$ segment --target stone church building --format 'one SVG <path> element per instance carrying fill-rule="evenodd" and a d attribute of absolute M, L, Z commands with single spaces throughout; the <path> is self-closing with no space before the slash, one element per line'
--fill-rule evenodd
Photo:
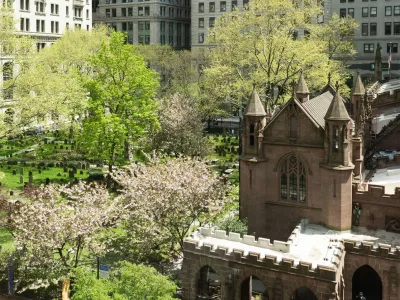
<path fill-rule="evenodd" d="M 312 99 L 302 74 L 292 98 L 269 120 L 258 95 L 254 89 L 245 111 L 240 168 L 240 218 L 248 218 L 249 236 L 206 228 L 202 228 L 185 241 L 184 259 L 181 273 L 183 300 L 208 299 L 241 300 L 247 299 L 296 300 L 349 300 L 358 299 L 375 300 L 400 300 L 400 188 L 395 188 L 394 194 L 386 194 L 384 186 L 368 184 L 368 177 L 373 176 L 364 167 L 364 153 L 368 146 L 365 140 L 370 131 L 371 97 L 358 75 L 352 92 L 350 115 L 341 96 L 338 86 L 334 87 L 329 83 Z M 400 172 L 400 168 L 387 168 L 387 176 Z"/>

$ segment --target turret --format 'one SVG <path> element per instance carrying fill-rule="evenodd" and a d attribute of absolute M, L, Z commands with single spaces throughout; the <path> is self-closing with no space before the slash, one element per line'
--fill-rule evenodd
<path fill-rule="evenodd" d="M 356 119 L 357 113 L 358 115 L 358 111 L 359 103 L 364 99 L 362 99 L 365 93 L 365 89 L 363 84 L 361 78 L 359 71 L 358 70 L 356 79 L 352 90 L 351 97 L 351 110 L 353 119 Z"/>
<path fill-rule="evenodd" d="M 242 144 L 243 146 L 243 156 L 256 156 L 262 159 L 263 155 L 262 142 L 263 136 L 262 131 L 266 124 L 266 113 L 263 105 L 260 99 L 259 95 L 254 87 L 252 92 L 251 97 L 246 107 L 244 114 L 244 131 Z"/>
<path fill-rule="evenodd" d="M 309 100 L 309 94 L 310 94 L 306 83 L 303 76 L 303 73 L 301 72 L 295 92 L 296 96 L 296 97 L 299 101 L 303 103 Z"/>

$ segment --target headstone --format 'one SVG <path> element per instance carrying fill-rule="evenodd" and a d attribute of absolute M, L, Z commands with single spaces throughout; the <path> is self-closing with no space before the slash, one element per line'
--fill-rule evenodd
<path fill-rule="evenodd" d="M 44 144 L 47 144 L 48 142 L 47 138 L 44 139 Z"/>
<path fill-rule="evenodd" d="M 24 181 L 24 176 L 22 175 L 20 175 L 20 183 L 22 184 Z"/>
<path fill-rule="evenodd" d="M 84 174 L 83 170 L 80 170 L 80 175 L 83 175 Z"/>
<path fill-rule="evenodd" d="M 63 170 L 65 173 L 68 172 L 68 168 L 66 164 L 65 164 L 63 168 Z"/>
<path fill-rule="evenodd" d="M 16 175 L 17 172 L 15 168 L 12 172 L 13 175 Z"/>
<path fill-rule="evenodd" d="M 20 175 L 22 175 L 23 177 L 24 173 L 24 168 L 20 168 Z"/>
<path fill-rule="evenodd" d="M 48 178 L 45 179 L 45 183 L 47 186 L 50 182 L 50 179 Z"/>
<path fill-rule="evenodd" d="M 12 191 L 10 191 L 10 196 L 13 196 L 14 194 L 14 192 Z"/>
<path fill-rule="evenodd" d="M 59 172 L 59 174 L 58 172 L 56 176 L 61 176 L 63 175 Z"/>
<path fill-rule="evenodd" d="M 69 170 L 69 178 L 74 178 L 74 174 L 75 174 L 73 170 Z"/>
<path fill-rule="evenodd" d="M 33 182 L 33 175 L 32 171 L 29 171 L 29 184 L 32 184 Z"/>

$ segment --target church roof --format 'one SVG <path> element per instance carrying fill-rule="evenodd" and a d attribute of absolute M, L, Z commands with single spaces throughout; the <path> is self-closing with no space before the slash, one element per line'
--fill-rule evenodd
<path fill-rule="evenodd" d="M 266 116 L 266 113 L 263 105 L 257 92 L 255 88 L 253 88 L 252 94 L 250 100 L 247 104 L 247 105 L 245 109 L 244 115 L 249 116 Z"/>
<path fill-rule="evenodd" d="M 359 73 L 358 71 L 357 76 L 352 92 L 352 95 L 361 96 L 365 94 L 365 91 L 364 86 L 362 82 L 361 77 Z"/>
<path fill-rule="evenodd" d="M 351 120 L 351 119 L 344 104 L 343 98 L 340 96 L 340 92 L 338 88 L 336 88 L 337 90 L 335 95 L 333 99 L 325 116 L 325 120 Z"/>
<path fill-rule="evenodd" d="M 307 85 L 305 81 L 302 73 L 301 72 L 299 79 L 296 89 L 296 93 L 305 94 L 309 94 L 309 91 Z"/>
<path fill-rule="evenodd" d="M 326 93 L 321 94 L 316 97 L 311 99 L 305 103 L 301 103 L 302 106 L 315 121 L 316 123 L 324 129 L 325 127 L 325 122 L 324 118 L 328 110 L 333 98 L 333 94 L 329 91 L 324 92 Z"/>

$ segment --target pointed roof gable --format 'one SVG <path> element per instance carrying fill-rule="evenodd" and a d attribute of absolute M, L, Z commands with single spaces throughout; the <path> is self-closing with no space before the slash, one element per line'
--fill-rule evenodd
<path fill-rule="evenodd" d="M 309 94 L 309 91 L 306 83 L 303 76 L 303 73 L 301 72 L 296 89 L 296 95 L 297 93 L 304 94 Z"/>
<path fill-rule="evenodd" d="M 352 95 L 359 96 L 361 96 L 365 94 L 365 89 L 361 79 L 360 73 L 358 72 L 357 71 L 357 76 L 354 87 L 353 88 Z"/>
<path fill-rule="evenodd" d="M 254 86 L 251 97 L 245 109 L 244 115 L 247 116 L 266 116 L 266 113 L 264 107 L 256 90 Z"/>
<path fill-rule="evenodd" d="M 332 101 L 325 116 L 325 120 L 341 120 L 345 121 L 347 120 L 351 120 L 351 119 L 344 104 L 342 97 L 340 95 L 338 84 L 336 84 L 336 92 Z"/>

